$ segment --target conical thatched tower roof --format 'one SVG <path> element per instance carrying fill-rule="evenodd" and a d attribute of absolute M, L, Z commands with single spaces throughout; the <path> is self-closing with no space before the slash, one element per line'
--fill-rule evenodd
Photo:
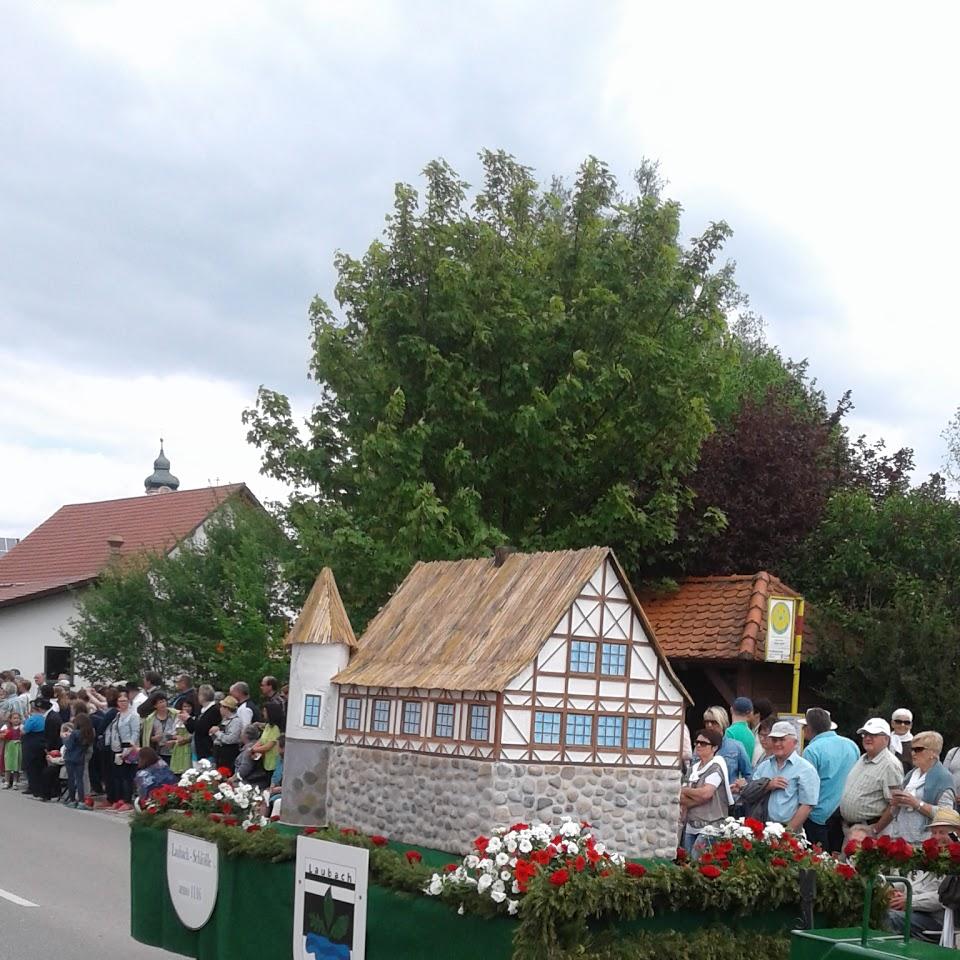
<path fill-rule="evenodd" d="M 357 647 L 357 641 L 342 601 L 332 570 L 325 566 L 319 574 L 297 619 L 284 641 L 287 646 L 298 643 L 309 644 L 344 644 L 350 647 Z"/>

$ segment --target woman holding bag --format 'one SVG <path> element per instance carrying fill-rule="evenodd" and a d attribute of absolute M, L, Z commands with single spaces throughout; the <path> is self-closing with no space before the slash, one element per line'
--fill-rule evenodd
<path fill-rule="evenodd" d="M 132 707 L 127 693 L 121 693 L 117 699 L 117 714 L 107 728 L 105 735 L 105 745 L 113 758 L 108 795 L 108 801 L 115 810 L 122 811 L 132 809 L 133 784 L 136 771 L 137 744 L 140 734 L 141 721 L 137 711 Z"/>

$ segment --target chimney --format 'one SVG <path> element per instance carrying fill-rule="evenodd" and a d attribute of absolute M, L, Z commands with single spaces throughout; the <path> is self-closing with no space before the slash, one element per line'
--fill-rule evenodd
<path fill-rule="evenodd" d="M 494 561 L 495 567 L 501 567 L 506 561 L 509 555 L 516 552 L 516 548 L 511 546 L 503 545 L 495 547 L 494 554 Z"/>
<path fill-rule="evenodd" d="M 118 535 L 113 535 L 107 537 L 107 542 L 111 555 L 119 555 L 121 547 L 122 547 L 125 541 L 123 537 Z"/>

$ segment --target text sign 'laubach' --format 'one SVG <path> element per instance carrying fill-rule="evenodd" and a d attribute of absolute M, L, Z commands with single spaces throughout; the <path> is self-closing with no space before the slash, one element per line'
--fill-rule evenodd
<path fill-rule="evenodd" d="M 200 929 L 210 920 L 216 903 L 218 886 L 218 849 L 215 843 L 170 830 L 167 835 L 167 882 L 169 894 L 178 918 L 189 929 Z"/>
<path fill-rule="evenodd" d="M 369 852 L 364 849 L 301 836 L 297 843 L 294 931 L 294 960 L 363 960 L 365 953 L 366 913 Z"/>

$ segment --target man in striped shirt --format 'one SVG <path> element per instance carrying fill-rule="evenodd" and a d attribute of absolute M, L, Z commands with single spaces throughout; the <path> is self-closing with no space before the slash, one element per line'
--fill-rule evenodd
<path fill-rule="evenodd" d="M 870 719 L 857 731 L 861 737 L 864 753 L 854 765 L 847 777 L 840 803 L 840 809 L 845 835 L 853 824 L 864 824 L 871 827 L 871 832 L 876 833 L 875 826 L 889 805 L 892 789 L 899 789 L 903 779 L 903 768 L 896 756 L 888 749 L 891 732 L 886 719 L 875 717 Z"/>

